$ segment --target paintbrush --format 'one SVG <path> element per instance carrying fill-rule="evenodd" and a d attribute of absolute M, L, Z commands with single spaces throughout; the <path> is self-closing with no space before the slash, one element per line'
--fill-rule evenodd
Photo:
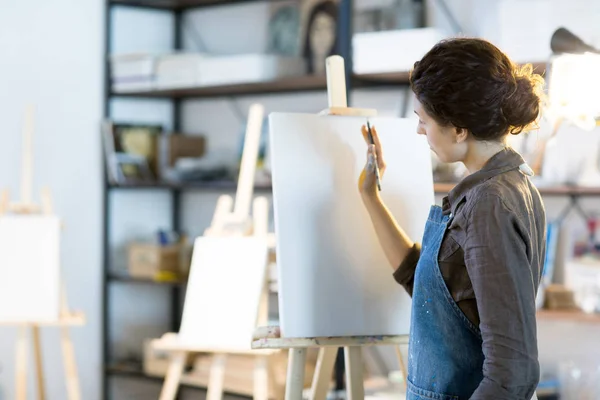
<path fill-rule="evenodd" d="M 379 191 L 381 191 L 380 178 L 379 170 L 377 160 L 375 162 L 375 168 L 376 180 L 377 186 Z M 372 145 L 375 145 L 369 121 L 367 119 L 367 125 L 369 140 Z"/>

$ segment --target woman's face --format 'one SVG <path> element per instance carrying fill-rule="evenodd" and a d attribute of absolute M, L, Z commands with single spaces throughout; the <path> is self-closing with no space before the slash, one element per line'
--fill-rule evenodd
<path fill-rule="evenodd" d="M 451 163 L 463 160 L 467 149 L 463 139 L 456 128 L 452 126 L 442 126 L 435 121 L 425 110 L 419 101 L 415 96 L 414 103 L 415 103 L 414 110 L 419 118 L 417 129 L 417 133 L 426 136 L 428 143 L 431 149 L 443 163 Z"/>
<path fill-rule="evenodd" d="M 314 54 L 318 54 L 319 55 L 328 53 L 334 44 L 335 36 L 335 20 L 327 14 L 322 11 L 315 16 L 309 35 L 310 44 Z"/>

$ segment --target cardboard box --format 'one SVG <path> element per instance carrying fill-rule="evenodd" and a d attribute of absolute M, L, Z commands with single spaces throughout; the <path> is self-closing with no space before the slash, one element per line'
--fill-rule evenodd
<path fill-rule="evenodd" d="M 112 87 L 115 92 L 126 92 L 146 90 L 151 90 L 154 86 L 156 57 L 151 55 L 134 53 L 130 54 L 121 54 L 111 56 L 111 77 Z"/>
<path fill-rule="evenodd" d="M 181 266 L 182 262 L 181 255 L 182 247 L 178 245 L 162 246 L 154 244 L 138 243 L 131 243 L 128 248 L 128 269 L 130 276 L 141 278 L 155 279 L 162 273 L 172 273 L 176 277 L 181 277 Z"/>
<path fill-rule="evenodd" d="M 168 136 L 168 166 L 173 168 L 178 158 L 197 158 L 203 156 L 205 153 L 206 139 L 202 136 L 189 136 L 178 134 L 174 134 Z"/>

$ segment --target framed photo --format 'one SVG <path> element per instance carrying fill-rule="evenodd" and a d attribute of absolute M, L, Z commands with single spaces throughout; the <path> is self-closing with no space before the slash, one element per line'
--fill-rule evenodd
<path fill-rule="evenodd" d="M 108 181 L 114 184 L 120 184 L 132 182 L 147 182 L 156 181 L 160 176 L 158 145 L 160 135 L 163 131 L 162 126 L 154 125 L 116 124 L 112 121 L 104 120 L 101 129 L 103 140 Z"/>
<path fill-rule="evenodd" d="M 305 22 L 304 34 L 303 55 L 306 61 L 309 74 L 314 74 L 321 75 L 325 74 L 325 59 L 330 56 L 336 53 L 338 45 L 337 25 L 338 23 L 338 2 L 331 0 L 319 0 L 321 1 L 311 2 L 304 18 Z"/>

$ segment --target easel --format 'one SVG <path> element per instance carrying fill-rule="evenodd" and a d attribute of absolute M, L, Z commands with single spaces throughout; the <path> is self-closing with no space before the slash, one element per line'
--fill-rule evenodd
<path fill-rule="evenodd" d="M 310 396 L 310 400 L 325 400 L 328 391 L 331 375 L 338 349 L 343 347 L 344 353 L 347 393 L 347 400 L 364 400 L 364 387 L 362 351 L 362 346 L 387 345 L 396 345 L 396 354 L 405 379 L 406 379 L 406 370 L 399 346 L 408 344 L 408 335 L 388 336 L 362 336 L 287 338 L 281 336 L 280 327 L 260 327 L 255 331 L 252 348 L 259 350 L 270 349 L 288 349 L 289 352 L 285 400 L 302 400 L 304 384 L 304 368 L 308 348 L 319 348 L 319 353 Z M 377 114 L 376 110 L 347 107 L 344 65 L 344 59 L 339 56 L 330 56 L 326 61 L 328 92 L 328 102 L 329 108 L 321 111 L 319 115 L 350 116 L 373 116 Z"/>
<path fill-rule="evenodd" d="M 82 326 L 85 322 L 85 315 L 81 312 L 69 312 L 64 282 L 61 282 L 61 303 L 60 315 L 57 321 L 12 321 L 0 321 L 4 325 L 18 325 L 19 329 L 16 348 L 16 365 L 15 369 L 16 381 L 16 400 L 27 400 L 27 338 L 28 328 L 31 328 L 36 368 L 37 382 L 37 396 L 38 400 L 46 399 L 40 338 L 40 326 L 60 326 L 61 332 L 61 339 L 67 394 L 68 400 L 77 400 L 81 398 L 74 348 L 69 333 L 69 326 Z M 41 207 L 34 203 L 31 198 L 32 186 L 32 145 L 33 123 L 33 109 L 29 107 L 26 114 L 23 141 L 22 175 L 21 182 L 21 202 L 10 203 L 7 191 L 3 190 L 0 202 L 0 215 L 5 215 L 9 212 L 16 214 L 37 214 L 52 215 L 53 211 L 50 190 L 47 188 L 42 191 L 41 197 L 42 203 Z"/>
<path fill-rule="evenodd" d="M 233 198 L 227 194 L 219 197 L 211 225 L 204 233 L 204 237 L 242 237 L 253 236 L 268 239 L 268 200 L 259 196 L 252 201 L 255 173 L 264 111 L 262 106 L 256 104 L 251 107 L 247 127 L 235 201 L 235 206 L 233 206 Z M 213 356 L 209 374 L 207 400 L 222 400 L 227 355 L 247 355 L 255 357 L 253 397 L 257 400 L 268 400 L 270 384 L 277 400 L 282 397 L 284 387 L 276 387 L 269 356 L 280 352 L 277 350 L 267 349 L 257 352 L 251 349 L 248 343 L 248 350 L 191 347 L 178 342 L 176 334 L 170 333 L 153 342 L 153 348 L 171 352 L 172 355 L 159 400 L 171 400 L 175 398 L 181 379 L 186 359 L 189 353 L 208 353 Z M 268 294 L 267 273 L 265 277 L 262 287 L 256 326 L 264 325 L 268 318 Z M 253 206 L 253 217 L 249 216 L 251 202 Z M 265 262 L 265 273 L 267 267 Z"/>

